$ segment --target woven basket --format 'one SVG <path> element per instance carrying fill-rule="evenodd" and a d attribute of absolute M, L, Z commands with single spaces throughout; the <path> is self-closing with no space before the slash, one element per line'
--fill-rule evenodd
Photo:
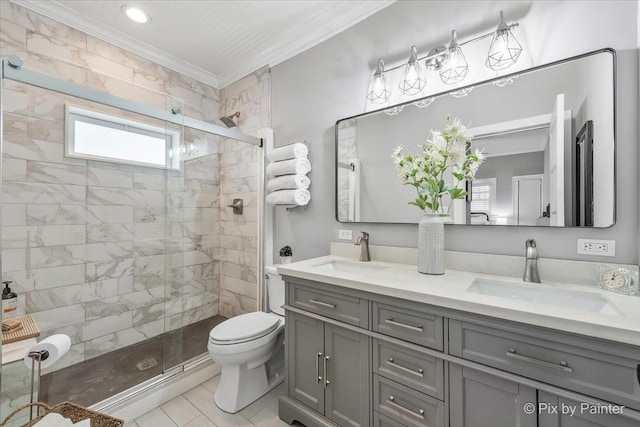
<path fill-rule="evenodd" d="M 63 402 L 51 407 L 41 402 L 37 402 L 23 405 L 15 410 L 0 423 L 0 427 L 4 427 L 13 416 L 22 410 L 34 406 L 43 407 L 45 412 L 33 420 L 23 425 L 22 427 L 31 427 L 43 418 L 47 413 L 57 413 L 74 422 L 74 423 L 85 419 L 90 419 L 91 427 L 124 427 L 124 421 L 83 407 L 79 405 L 69 402 Z"/>

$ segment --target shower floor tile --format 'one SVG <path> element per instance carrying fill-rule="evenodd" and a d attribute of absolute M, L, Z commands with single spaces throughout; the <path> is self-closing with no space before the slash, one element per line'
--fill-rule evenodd
<path fill-rule="evenodd" d="M 122 349 L 117 350 L 42 376 L 39 400 L 52 405 L 64 401 L 70 401 L 85 406 L 89 406 L 161 374 L 166 361 L 167 366 L 174 366 L 206 352 L 209 330 L 227 318 L 218 315 L 171 332 Z M 178 353 L 165 352 L 165 349 L 183 349 Z M 165 426 L 161 423 L 156 423 L 154 427 Z"/>
<path fill-rule="evenodd" d="M 214 395 L 221 377 L 218 375 L 195 388 L 126 424 L 125 427 L 229 427 L 233 426 L 256 427 L 290 427 L 278 417 L 278 398 L 284 394 L 284 383 L 278 386 L 252 404 L 235 414 L 228 414 L 216 407 L 214 401 Z"/>

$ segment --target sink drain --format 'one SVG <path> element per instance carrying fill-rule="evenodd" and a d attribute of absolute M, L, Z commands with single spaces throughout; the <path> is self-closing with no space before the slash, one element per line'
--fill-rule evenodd
<path fill-rule="evenodd" d="M 136 364 L 137 368 L 141 371 L 144 371 L 154 367 L 158 365 L 158 363 L 156 359 L 152 357 L 144 359 Z"/>

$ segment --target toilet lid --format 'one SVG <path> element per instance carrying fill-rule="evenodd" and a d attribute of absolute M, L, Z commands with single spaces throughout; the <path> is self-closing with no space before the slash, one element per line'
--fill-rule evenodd
<path fill-rule="evenodd" d="M 212 329 L 209 336 L 210 340 L 221 342 L 222 341 L 244 341 L 263 336 L 271 332 L 276 329 L 279 323 L 279 317 L 272 314 L 261 312 L 254 312 L 245 314 L 228 319 Z"/>

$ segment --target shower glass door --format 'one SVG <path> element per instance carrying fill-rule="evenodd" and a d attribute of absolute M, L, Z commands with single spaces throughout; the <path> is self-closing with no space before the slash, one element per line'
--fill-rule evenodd
<path fill-rule="evenodd" d="M 185 187 L 185 161 L 189 152 L 184 125 L 164 121 L 4 78 L 1 99 L 4 121 L 2 155 L 2 276 L 18 294 L 20 316 L 32 316 L 40 331 L 40 337 L 8 344 L 4 341 L 0 385 L 0 419 L 29 401 L 31 372 L 22 359 L 25 348 L 54 334 L 66 334 L 72 342 L 68 353 L 44 370 L 40 384 L 36 383 L 34 399 L 52 405 L 67 400 L 89 407 L 182 365 L 183 360 L 183 332 L 185 310 L 214 297 L 201 294 L 201 300 L 184 298 L 183 287 L 189 270 L 184 261 L 192 256 L 194 235 L 184 225 L 185 211 L 190 205 L 191 190 Z M 144 103 L 155 108 L 185 110 L 180 101 L 149 90 L 144 95 Z M 9 425 L 20 425 L 28 420 L 29 410 L 15 416 Z M 96 81 L 95 89 L 107 91 Z"/>

